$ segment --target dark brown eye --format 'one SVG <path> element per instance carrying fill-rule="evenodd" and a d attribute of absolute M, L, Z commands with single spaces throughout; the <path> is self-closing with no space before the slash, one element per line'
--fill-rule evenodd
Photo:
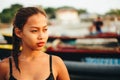
<path fill-rule="evenodd" d="M 38 30 L 33 30 L 30 32 L 38 32 Z"/>
<path fill-rule="evenodd" d="M 45 29 L 43 29 L 44 32 L 48 30 L 46 27 Z"/>

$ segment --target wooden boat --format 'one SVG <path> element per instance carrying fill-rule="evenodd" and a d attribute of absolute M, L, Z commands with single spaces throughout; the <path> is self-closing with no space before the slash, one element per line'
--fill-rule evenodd
<path fill-rule="evenodd" d="M 46 51 L 47 53 L 52 54 L 58 55 L 62 57 L 63 59 L 68 60 L 74 60 L 72 61 L 80 60 L 80 58 L 89 57 L 118 57 L 116 58 L 120 57 L 120 44 L 119 46 L 120 42 L 119 43 L 120 39 L 120 35 L 119 35 L 115 33 L 102 33 L 100 34 L 94 35 L 90 35 L 82 37 L 73 37 L 61 36 L 63 37 L 52 36 L 48 37 L 51 38 L 47 41 L 51 42 L 51 46 L 48 47 Z M 94 45 L 91 43 L 92 44 L 87 44 L 88 43 L 86 42 L 84 42 L 82 45 L 82 43 L 74 45 L 76 40 L 78 39 L 82 40 L 81 39 L 83 40 L 79 42 L 85 41 L 87 40 L 88 40 L 92 42 L 93 41 L 88 39 L 106 39 L 106 41 L 101 44 L 99 44 L 99 46 Z M 57 38 L 58 39 L 61 41 L 57 41 L 55 45 L 54 42 Z M 110 42 L 109 44 L 104 43 L 107 42 L 107 43 Z M 99 43 L 97 42 L 96 42 L 97 44 Z M 111 40 L 108 39 L 113 39 Z M 114 42 L 111 41 L 116 41 Z M 62 44 L 60 43 L 63 42 Z M 85 43 L 86 43 L 85 45 L 84 43 Z M 95 44 L 95 41 L 94 42 Z M 78 45 L 80 46 L 77 46 Z"/>
<path fill-rule="evenodd" d="M 61 39 L 63 41 L 74 40 L 76 39 L 87 38 L 85 39 L 90 38 L 118 38 L 116 39 L 120 40 L 120 35 L 116 33 L 107 32 L 105 33 L 100 33 L 95 35 L 91 35 L 81 36 L 83 37 L 79 36 L 71 36 L 73 37 L 67 36 L 49 36 L 49 40 L 52 41 L 56 39 Z"/>

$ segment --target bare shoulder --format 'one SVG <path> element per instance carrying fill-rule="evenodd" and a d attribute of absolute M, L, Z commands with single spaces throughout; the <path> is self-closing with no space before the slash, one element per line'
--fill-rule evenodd
<path fill-rule="evenodd" d="M 8 67 L 9 66 L 8 61 L 9 63 L 8 58 L 6 58 L 1 61 L 0 62 L 0 75 L 4 75 L 7 73 Z M 1 79 L 1 76 L 0 77 Z"/>
<path fill-rule="evenodd" d="M 66 69 L 66 66 L 62 58 L 58 56 L 54 55 L 52 57 L 53 66 L 54 65 L 58 71 L 61 71 L 61 69 Z"/>
<path fill-rule="evenodd" d="M 62 59 L 63 58 L 58 57 L 60 56 L 53 55 L 52 58 L 54 63 L 58 65 L 63 65 L 64 63 Z"/>
<path fill-rule="evenodd" d="M 59 80 L 70 80 L 69 74 L 66 66 L 64 62 L 64 60 L 61 60 L 63 59 L 58 56 L 53 55 L 52 60 L 53 58 L 53 63 L 57 71 L 57 75 L 58 73 L 57 78 Z"/>
<path fill-rule="evenodd" d="M 0 68 L 3 67 L 8 66 L 8 61 L 9 63 L 8 58 L 6 58 L 0 61 Z"/>

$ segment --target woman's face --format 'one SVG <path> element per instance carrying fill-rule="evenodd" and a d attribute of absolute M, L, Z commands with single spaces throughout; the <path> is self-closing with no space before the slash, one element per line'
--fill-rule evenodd
<path fill-rule="evenodd" d="M 28 48 L 34 50 L 41 50 L 43 46 L 44 46 L 47 41 L 48 37 L 48 33 L 47 28 L 48 30 L 47 22 L 47 18 L 42 14 L 39 13 L 34 15 L 30 17 L 29 17 L 26 23 L 23 28 L 23 29 L 20 34 L 21 35 L 22 43 L 22 47 L 24 48 Z"/>

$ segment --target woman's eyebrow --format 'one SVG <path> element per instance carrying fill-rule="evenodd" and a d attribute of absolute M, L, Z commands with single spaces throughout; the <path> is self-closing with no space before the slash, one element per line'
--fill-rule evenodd
<path fill-rule="evenodd" d="M 44 26 L 42 27 L 47 27 L 49 25 L 47 24 Z"/>
<path fill-rule="evenodd" d="M 37 28 L 39 27 L 32 26 L 29 28 Z"/>
<path fill-rule="evenodd" d="M 38 28 L 40 27 L 32 26 L 29 28 Z M 41 26 L 44 28 L 48 27 L 48 25 L 44 25 L 46 26 Z"/>

